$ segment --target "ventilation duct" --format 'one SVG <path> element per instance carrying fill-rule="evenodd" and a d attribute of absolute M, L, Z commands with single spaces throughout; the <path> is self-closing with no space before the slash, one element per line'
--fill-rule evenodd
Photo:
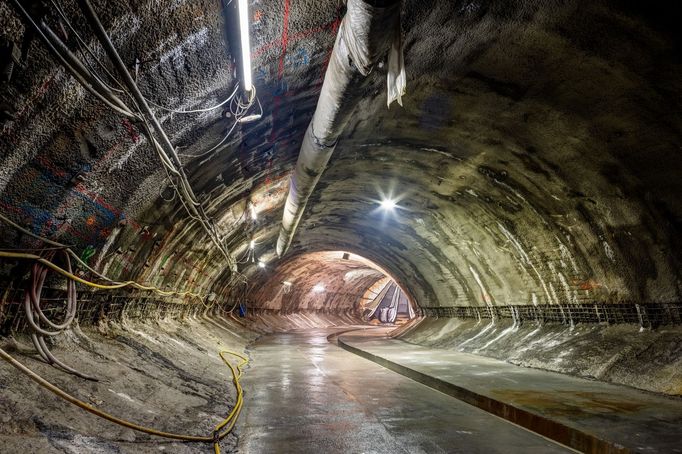
<path fill-rule="evenodd" d="M 314 115 L 304 136 L 296 166 L 290 181 L 290 186 L 277 245 L 277 256 L 282 256 L 289 247 L 308 200 L 333 152 L 339 138 L 360 98 L 359 84 L 363 78 L 369 74 L 375 64 L 386 56 L 391 48 L 389 67 L 389 101 L 404 90 L 404 70 L 402 66 L 402 51 L 400 41 L 400 0 L 375 1 L 348 0 L 346 14 L 341 22 Z"/>

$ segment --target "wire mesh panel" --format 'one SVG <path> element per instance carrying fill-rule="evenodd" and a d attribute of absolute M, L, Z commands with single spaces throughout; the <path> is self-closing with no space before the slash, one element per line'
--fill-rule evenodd
<path fill-rule="evenodd" d="M 83 326 L 96 324 L 102 320 L 119 321 L 124 319 L 133 320 L 139 320 L 165 318 L 180 318 L 197 314 L 206 309 L 204 305 L 196 301 L 189 305 L 181 299 L 171 297 L 147 296 L 138 291 L 125 291 L 115 294 L 110 292 L 92 291 L 79 291 L 77 301 L 77 313 L 76 318 L 79 324 Z M 6 335 L 16 332 L 23 332 L 29 329 L 24 310 L 24 288 L 5 288 L 0 306 L 0 335 Z M 41 298 L 41 310 L 52 320 L 60 320 L 64 318 L 66 306 L 65 300 L 66 292 L 64 288 L 44 288 Z"/>
<path fill-rule="evenodd" d="M 677 325 L 682 324 L 682 303 L 656 303 L 646 304 L 624 303 L 613 304 L 599 303 L 585 304 L 557 305 L 518 305 L 474 307 L 470 306 L 440 307 L 421 307 L 418 312 L 423 316 L 430 317 L 488 319 L 498 318 L 505 319 L 512 319 L 518 323 L 528 321 L 548 323 L 575 324 L 579 323 L 628 324 L 637 324 L 644 328 L 654 328 L 664 325 Z"/>

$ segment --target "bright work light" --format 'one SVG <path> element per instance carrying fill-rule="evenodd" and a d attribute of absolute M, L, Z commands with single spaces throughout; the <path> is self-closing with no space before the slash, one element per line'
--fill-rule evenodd
<path fill-rule="evenodd" d="M 383 199 L 380 204 L 382 209 L 387 210 L 392 210 L 397 206 L 395 202 L 396 201 L 394 201 L 390 199 Z"/>
<path fill-rule="evenodd" d="M 247 92 L 252 92 L 252 85 L 251 64 L 248 15 L 248 5 L 247 0 L 238 0 L 238 9 L 240 34 L 242 61 L 242 77 L 243 89 Z"/>

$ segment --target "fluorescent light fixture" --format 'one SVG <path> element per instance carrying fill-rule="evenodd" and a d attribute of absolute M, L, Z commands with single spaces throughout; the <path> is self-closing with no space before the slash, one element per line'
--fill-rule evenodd
<path fill-rule="evenodd" d="M 257 220 L 257 212 L 254 204 L 252 203 L 250 203 L 250 212 L 252 220 Z"/>
<path fill-rule="evenodd" d="M 266 263 L 261 260 L 259 260 L 258 265 L 259 268 L 264 268 L 266 267 Z"/>
<path fill-rule="evenodd" d="M 313 288 L 312 290 L 317 293 L 319 293 L 324 292 L 325 288 L 323 284 L 316 284 Z"/>
<path fill-rule="evenodd" d="M 249 246 L 250 249 L 254 249 L 255 247 L 255 240 L 251 240 Z"/>
<path fill-rule="evenodd" d="M 248 5 L 247 0 L 238 0 L 238 9 L 240 34 L 242 61 L 242 77 L 243 89 L 248 92 L 252 92 L 252 83 L 251 64 L 249 32 L 249 22 Z"/>
<path fill-rule="evenodd" d="M 282 284 L 288 287 L 292 285 L 292 283 L 288 281 L 283 281 Z"/>
<path fill-rule="evenodd" d="M 396 208 L 396 202 L 391 199 L 385 199 L 380 202 L 380 204 L 381 208 L 385 210 L 392 210 Z"/>

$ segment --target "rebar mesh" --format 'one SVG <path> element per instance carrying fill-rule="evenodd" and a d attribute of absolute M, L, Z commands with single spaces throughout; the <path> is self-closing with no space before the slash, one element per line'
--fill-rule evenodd
<path fill-rule="evenodd" d="M 637 324 L 644 328 L 654 328 L 664 325 L 677 325 L 682 324 L 682 303 L 654 303 L 646 304 L 624 303 L 611 304 L 603 303 L 594 303 L 590 304 L 552 305 L 517 305 L 476 307 L 468 306 L 444 307 L 422 307 L 419 311 L 421 316 L 438 317 L 487 319 L 511 319 L 519 323 L 530 321 L 543 323 L 582 324 L 596 323 L 611 324 Z"/>

